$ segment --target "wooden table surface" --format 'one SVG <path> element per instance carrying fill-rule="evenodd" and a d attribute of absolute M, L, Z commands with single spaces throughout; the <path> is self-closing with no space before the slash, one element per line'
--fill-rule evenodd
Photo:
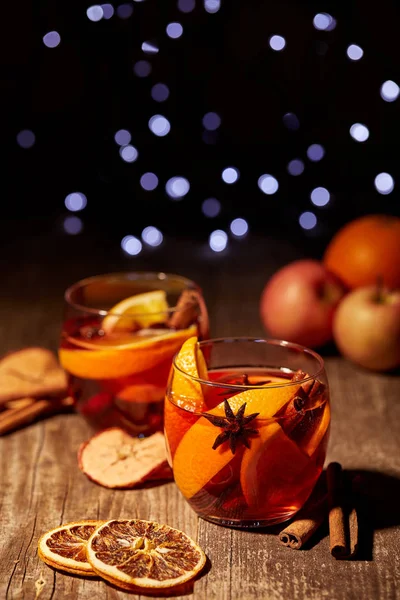
<path fill-rule="evenodd" d="M 360 472 L 366 487 L 359 557 L 352 561 L 337 561 L 330 556 L 328 538 L 324 530 L 307 549 L 297 551 L 281 546 L 274 531 L 253 532 L 219 527 L 197 518 L 172 482 L 141 490 L 108 490 L 89 481 L 77 467 L 77 448 L 91 434 L 86 423 L 76 414 L 57 415 L 0 438 L 0 598 L 33 600 L 37 597 L 35 582 L 41 577 L 46 581 L 39 596 L 40 600 L 92 599 L 113 600 L 139 596 L 118 590 L 102 581 L 70 576 L 50 569 L 39 560 L 36 549 L 39 536 L 47 530 L 65 522 L 85 519 L 136 518 L 155 520 L 181 529 L 198 541 L 209 559 L 206 570 L 183 597 L 199 600 L 269 599 L 274 600 L 391 600 L 400 597 L 400 376 L 367 372 L 347 362 L 332 350 L 324 353 L 331 390 L 332 426 L 327 461 L 339 461 L 344 468 Z M 203 288 L 210 314 L 212 335 L 264 335 L 258 314 L 258 298 L 268 276 L 281 265 L 303 255 L 299 248 L 275 240 L 251 239 L 233 245 L 227 255 L 214 255 L 198 242 L 167 240 L 163 252 L 150 252 L 134 259 L 123 257 L 96 239 L 72 237 L 62 241 L 50 232 L 44 240 L 27 231 L 18 244 L 10 238 L 3 249 L 8 263 L 3 269 L 3 288 L 1 296 L 0 352 L 4 352 L 30 345 L 41 345 L 56 351 L 62 315 L 64 288 L 81 277 L 104 272 L 127 270 L 159 270 L 176 272 L 196 279 Z"/>

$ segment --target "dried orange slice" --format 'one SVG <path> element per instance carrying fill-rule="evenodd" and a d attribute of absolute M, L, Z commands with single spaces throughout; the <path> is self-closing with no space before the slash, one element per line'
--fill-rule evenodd
<path fill-rule="evenodd" d="M 160 323 L 165 322 L 168 318 L 169 307 L 164 290 L 156 290 L 148 292 L 142 293 L 126 298 L 111 308 L 108 315 L 102 320 L 102 329 L 107 333 L 129 329 L 134 323 L 141 328 L 145 328 L 155 323 Z"/>
<path fill-rule="evenodd" d="M 186 329 L 175 331 L 162 330 L 166 333 L 143 339 L 139 336 L 131 343 L 105 348 L 95 344 L 86 344 L 83 349 L 59 348 L 59 359 L 62 366 L 69 373 L 78 377 L 92 379 L 109 379 L 130 376 L 151 369 L 167 359 L 172 357 L 180 348 L 183 342 L 195 334 L 197 327 L 193 325 Z"/>
<path fill-rule="evenodd" d="M 107 488 L 130 488 L 149 479 L 162 478 L 162 473 L 166 473 L 166 451 L 164 435 L 158 432 L 146 438 L 133 437 L 120 428 L 114 427 L 105 430 L 95 435 L 89 440 L 83 443 L 78 452 L 78 463 L 81 470 L 93 481 Z"/>
<path fill-rule="evenodd" d="M 95 530 L 89 540 L 87 547 L 87 557 L 94 571 L 104 578 L 117 586 L 132 590 L 171 588 L 183 583 L 195 577 L 205 565 L 206 557 L 202 549 L 184 532 L 156 522 L 136 519 L 129 520 L 123 519 L 115 519 L 105 523 Z"/>
<path fill-rule="evenodd" d="M 97 576 L 87 559 L 86 551 L 87 544 L 90 537 L 98 527 L 105 521 L 87 520 L 83 521 L 73 522 L 62 525 L 47 532 L 41 536 L 38 542 L 38 555 L 45 563 L 54 568 L 78 575 Z"/>

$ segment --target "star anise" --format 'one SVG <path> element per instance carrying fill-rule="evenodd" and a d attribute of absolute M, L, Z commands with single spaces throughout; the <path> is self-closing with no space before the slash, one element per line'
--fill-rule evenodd
<path fill-rule="evenodd" d="M 204 413 L 202 416 L 209 420 L 214 426 L 219 427 L 224 430 L 216 438 L 212 447 L 213 449 L 217 448 L 228 440 L 232 454 L 235 454 L 238 442 L 241 441 L 248 449 L 250 446 L 248 436 L 259 434 L 258 430 L 248 427 L 249 423 L 257 417 L 260 413 L 255 413 L 245 416 L 246 402 L 241 406 L 235 415 L 229 404 L 228 400 L 224 400 L 225 417 Z"/>

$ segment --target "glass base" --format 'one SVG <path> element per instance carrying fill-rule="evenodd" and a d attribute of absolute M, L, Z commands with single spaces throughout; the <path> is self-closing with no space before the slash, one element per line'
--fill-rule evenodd
<path fill-rule="evenodd" d="M 290 520 L 298 511 L 298 509 L 288 512 L 271 514 L 271 516 L 263 519 L 224 519 L 220 517 L 200 515 L 200 513 L 198 516 L 205 520 L 221 526 L 240 529 L 253 529 L 269 527 Z"/>

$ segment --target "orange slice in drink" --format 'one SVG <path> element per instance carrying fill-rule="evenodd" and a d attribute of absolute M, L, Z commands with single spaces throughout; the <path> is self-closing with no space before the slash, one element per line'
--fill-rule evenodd
<path fill-rule="evenodd" d="M 164 360 L 171 359 L 185 340 L 193 336 L 196 332 L 196 324 L 186 329 L 175 331 L 165 330 L 165 333 L 144 339 L 137 336 L 134 341 L 121 345 L 105 348 L 95 344 L 90 344 L 90 349 L 83 349 L 59 348 L 59 359 L 63 368 L 70 373 L 78 377 L 92 379 L 109 379 L 133 375 L 153 368 Z"/>
<path fill-rule="evenodd" d="M 102 320 L 102 328 L 106 334 L 120 330 L 129 330 L 134 324 L 142 329 L 150 326 L 155 323 L 165 322 L 168 318 L 168 313 L 169 307 L 166 298 L 166 292 L 163 290 L 155 290 L 128 297 L 123 300 L 110 309 L 109 314 Z"/>
<path fill-rule="evenodd" d="M 233 455 L 227 442 L 215 449 L 211 448 L 222 429 L 213 425 L 205 417 L 200 417 L 182 438 L 177 448 L 173 461 L 174 478 L 179 488 L 185 497 L 189 498 L 196 494 L 203 487 L 223 468 L 232 460 Z M 247 390 L 229 398 L 229 404 L 235 414 L 242 405 L 246 402 L 245 416 L 250 414 L 259 412 L 262 419 L 270 418 L 294 396 L 300 387 L 300 385 L 273 387 L 266 386 L 262 389 Z M 225 416 L 224 401 L 207 413 L 212 415 Z M 252 424 L 256 429 L 259 425 L 255 420 Z M 250 438 L 250 446 L 254 443 L 254 439 Z"/>
<path fill-rule="evenodd" d="M 140 593 L 140 591 L 173 588 L 195 577 L 204 566 L 206 561 L 206 557 L 202 549 L 184 532 L 156 522 L 137 519 L 128 520 L 124 519 L 117 519 L 106 522 L 95 531 L 88 542 L 87 551 L 87 557 L 93 569 L 97 574 L 119 587 Z"/>
<path fill-rule="evenodd" d="M 45 563 L 54 568 L 79 575 L 93 576 L 97 576 L 87 559 L 86 554 L 86 548 L 88 540 L 93 533 L 104 521 L 87 520 L 83 521 L 68 523 L 53 529 L 47 532 L 40 537 L 38 544 L 38 555 Z"/>

